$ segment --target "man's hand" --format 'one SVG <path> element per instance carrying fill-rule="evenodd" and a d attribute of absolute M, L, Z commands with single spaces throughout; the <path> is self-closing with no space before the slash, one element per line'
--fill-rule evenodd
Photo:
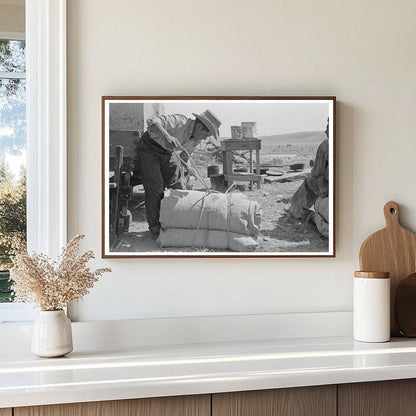
<path fill-rule="evenodd" d="M 181 147 L 181 145 L 177 138 L 176 138 L 172 136 L 170 134 L 168 139 L 173 148 L 173 150 L 175 150 Z"/>

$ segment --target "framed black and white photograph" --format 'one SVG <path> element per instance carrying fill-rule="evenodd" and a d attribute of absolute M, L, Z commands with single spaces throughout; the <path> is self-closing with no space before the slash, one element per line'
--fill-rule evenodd
<path fill-rule="evenodd" d="M 102 257 L 335 257 L 335 97 L 142 97 L 102 96 Z"/>

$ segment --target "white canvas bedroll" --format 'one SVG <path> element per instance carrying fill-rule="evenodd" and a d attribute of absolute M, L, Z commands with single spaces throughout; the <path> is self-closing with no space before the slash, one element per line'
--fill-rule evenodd
<path fill-rule="evenodd" d="M 162 247 L 190 247 L 207 248 L 225 250 L 229 249 L 233 251 L 253 251 L 257 248 L 258 244 L 255 238 L 250 236 L 225 231 L 211 230 L 203 230 L 176 228 L 169 228 L 167 229 L 162 229 L 160 233 L 159 240 Z"/>
<path fill-rule="evenodd" d="M 253 251 L 257 246 L 256 238 L 259 234 L 261 219 L 259 204 L 255 201 L 250 200 L 242 193 L 231 193 L 205 192 L 186 190 L 176 190 L 168 189 L 161 203 L 160 220 L 162 228 L 160 235 L 160 243 L 162 247 L 173 246 L 183 247 L 188 246 L 222 249 L 230 249 L 236 251 Z"/>

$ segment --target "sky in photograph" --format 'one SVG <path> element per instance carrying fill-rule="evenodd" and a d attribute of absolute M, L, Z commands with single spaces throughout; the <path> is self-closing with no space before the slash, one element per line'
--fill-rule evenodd
<path fill-rule="evenodd" d="M 240 125 L 242 121 L 257 121 L 257 131 L 259 136 L 265 136 L 292 133 L 304 131 L 324 131 L 326 127 L 327 118 L 329 114 L 329 104 L 326 102 L 278 102 L 258 101 L 254 103 L 240 102 L 195 102 L 181 103 L 173 102 L 165 103 L 165 114 L 183 114 L 189 117 L 193 117 L 192 113 L 201 113 L 205 110 L 208 109 L 215 113 L 222 122 L 220 129 L 220 136 L 225 137 L 231 137 L 230 127 L 233 125 Z"/>

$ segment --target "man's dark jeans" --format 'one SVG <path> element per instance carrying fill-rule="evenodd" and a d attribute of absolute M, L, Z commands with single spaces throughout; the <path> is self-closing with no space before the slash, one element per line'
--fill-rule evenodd
<path fill-rule="evenodd" d="M 141 139 L 137 148 L 140 170 L 140 174 L 142 179 L 145 192 L 145 200 L 147 220 L 149 226 L 149 230 L 154 234 L 158 234 L 160 230 L 160 224 L 159 220 L 160 212 L 160 205 L 166 188 L 174 187 L 178 180 L 179 174 L 178 165 L 172 159 L 172 154 L 168 152 L 153 142 L 146 132 Z"/>

